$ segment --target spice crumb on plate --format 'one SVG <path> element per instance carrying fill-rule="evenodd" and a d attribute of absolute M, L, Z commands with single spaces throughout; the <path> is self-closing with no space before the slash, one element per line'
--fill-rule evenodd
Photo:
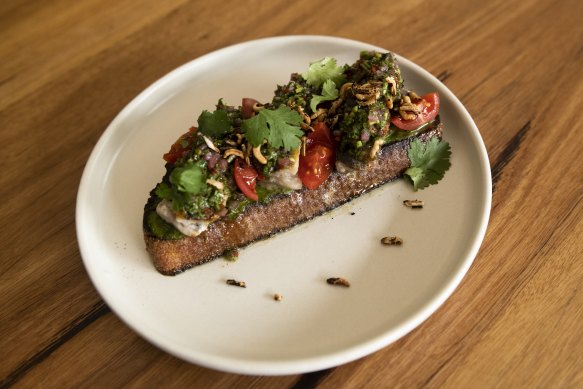
<path fill-rule="evenodd" d="M 424 204 L 425 203 L 421 200 L 413 199 L 415 200 L 404 200 L 403 203 L 406 206 L 410 208 L 416 209 L 420 209 L 423 208 Z"/>
<path fill-rule="evenodd" d="M 384 245 L 401 245 L 403 244 L 403 240 L 399 237 L 395 236 L 386 236 L 381 239 L 381 243 Z"/>
<path fill-rule="evenodd" d="M 341 277 L 331 277 L 326 280 L 326 281 L 328 284 L 338 286 L 349 287 L 350 285 L 349 281 Z"/>
<path fill-rule="evenodd" d="M 226 284 L 229 285 L 245 288 L 246 288 L 246 284 L 244 281 L 240 281 L 232 279 L 228 279 L 227 281 L 226 279 Z"/>

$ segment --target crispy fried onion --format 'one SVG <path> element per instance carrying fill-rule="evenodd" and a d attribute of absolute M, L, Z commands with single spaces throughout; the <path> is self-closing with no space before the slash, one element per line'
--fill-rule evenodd
<path fill-rule="evenodd" d="M 306 114 L 301 106 L 296 106 L 295 108 L 298 113 L 302 116 L 304 123 L 306 123 L 308 125 L 312 124 L 311 123 L 311 117 Z"/>
<path fill-rule="evenodd" d="M 385 142 L 382 138 L 380 138 L 375 140 L 371 149 L 370 152 L 369 156 L 371 160 L 375 159 L 377 154 L 381 147 Z"/>
<path fill-rule="evenodd" d="M 226 150 L 223 156 L 225 158 L 227 158 L 232 155 L 239 157 L 244 159 L 245 157 L 244 152 L 238 149 L 232 148 L 227 150 Z"/>
<path fill-rule="evenodd" d="M 203 139 L 207 146 L 212 150 L 218 153 L 220 153 L 220 151 L 209 138 L 203 135 Z"/>
<path fill-rule="evenodd" d="M 371 81 L 364 84 L 352 84 L 351 89 L 354 96 L 357 100 L 357 104 L 361 106 L 368 106 L 374 104 L 381 95 L 381 84 L 377 81 Z"/>
<path fill-rule="evenodd" d="M 311 117 L 306 114 L 301 106 L 294 106 L 295 110 L 300 114 L 303 119 L 304 120 L 300 123 L 300 127 L 305 131 L 314 131 L 314 130 L 311 126 Z"/>
<path fill-rule="evenodd" d="M 340 87 L 338 99 L 333 100 L 329 109 L 320 108 L 309 117 L 313 121 L 324 121 L 328 122 L 332 126 L 337 122 L 338 118 L 336 114 L 337 110 L 345 100 L 346 94 L 352 87 L 354 83 L 345 83 Z"/>
<path fill-rule="evenodd" d="M 414 120 L 421 111 L 420 107 L 412 102 L 410 96 L 403 96 L 401 103 L 399 107 L 399 113 L 401 117 L 405 120 Z"/>
<path fill-rule="evenodd" d="M 341 87 L 339 93 L 340 99 L 344 100 L 347 91 L 351 88 L 352 88 L 353 83 L 344 83 Z"/>
<path fill-rule="evenodd" d="M 397 84 L 393 76 L 388 76 L 387 75 L 386 80 L 390 85 L 390 91 L 393 96 L 395 96 L 397 92 L 396 85 L 397 87 Z"/>
<path fill-rule="evenodd" d="M 245 162 L 249 165 L 251 164 L 250 157 L 251 151 L 252 153 L 252 148 L 250 144 L 248 142 L 245 146 L 245 144 L 240 145 L 243 152 Z"/>
<path fill-rule="evenodd" d="M 252 150 L 254 156 L 257 160 L 260 163 L 264 165 L 267 164 L 267 160 L 262 154 L 260 148 L 262 146 L 256 146 L 258 147 L 253 147 Z"/>
<path fill-rule="evenodd" d="M 224 189 L 224 184 L 221 182 L 217 180 L 210 178 L 206 180 L 206 183 L 216 188 L 221 191 Z"/>
<path fill-rule="evenodd" d="M 322 108 L 318 108 L 318 110 L 310 116 L 310 119 L 314 121 L 322 121 L 326 118 L 328 113 L 328 109 Z"/>

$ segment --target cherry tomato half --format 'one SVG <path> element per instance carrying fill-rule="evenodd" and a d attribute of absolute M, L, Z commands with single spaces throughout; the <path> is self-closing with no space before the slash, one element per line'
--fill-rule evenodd
<path fill-rule="evenodd" d="M 237 186 L 246 197 L 254 201 L 258 201 L 258 196 L 256 190 L 256 183 L 258 176 L 258 172 L 253 166 L 246 164 L 242 159 L 238 158 L 235 160 L 233 174 Z"/>
<path fill-rule="evenodd" d="M 254 113 L 253 106 L 260 103 L 256 100 L 251 98 L 243 98 L 242 100 L 242 104 L 241 108 L 242 108 L 241 114 L 243 119 L 247 119 L 253 116 L 254 116 L 255 112 Z"/>
<path fill-rule="evenodd" d="M 313 126 L 314 131 L 308 135 L 305 155 L 300 156 L 298 175 L 304 186 L 312 190 L 317 188 L 327 179 L 334 169 L 335 157 L 335 152 L 331 132 L 327 125 L 323 123 L 317 123 Z"/>
<path fill-rule="evenodd" d="M 180 136 L 176 141 L 171 147 L 169 151 L 163 155 L 163 159 L 169 163 L 173 164 L 188 153 L 189 149 L 192 145 L 196 136 L 198 130 L 197 127 L 191 127 L 188 132 Z"/>
<path fill-rule="evenodd" d="M 306 151 L 306 155 L 301 157 L 298 171 L 298 175 L 304 186 L 312 190 L 317 188 L 326 180 L 333 170 L 334 159 L 332 149 L 320 143 L 314 143 Z"/>
<path fill-rule="evenodd" d="M 439 95 L 435 92 L 422 95 L 419 101 L 411 101 L 421 108 L 421 112 L 417 115 L 415 119 L 407 120 L 402 119 L 401 116 L 397 115 L 391 117 L 391 122 L 397 127 L 403 130 L 409 131 L 417 129 L 420 126 L 434 119 L 437 115 L 439 111 L 440 103 Z"/>
<path fill-rule="evenodd" d="M 309 134 L 308 138 L 308 142 L 320 142 L 329 145 L 333 148 L 334 144 L 332 134 L 330 130 L 327 125 L 323 122 L 318 122 L 311 127 L 315 130 Z"/>

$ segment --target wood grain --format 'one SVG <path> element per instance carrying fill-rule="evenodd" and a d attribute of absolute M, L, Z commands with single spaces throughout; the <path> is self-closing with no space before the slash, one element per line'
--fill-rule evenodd
<path fill-rule="evenodd" d="M 583 221 L 583 170 L 580 163 L 583 95 L 583 2 L 566 0 L 465 2 L 460 0 L 433 2 L 417 0 L 385 3 L 363 0 L 356 6 L 348 1 L 240 2 L 92 0 L 80 2 L 61 0 L 46 2 L 30 0 L 0 2 L 0 134 L 3 146 L 0 161 L 0 228 L 3 234 L 0 244 L 0 351 L 0 386 L 169 386 L 232 387 L 583 387 L 583 379 Z M 150 345 L 117 319 L 96 293 L 83 267 L 76 242 L 74 213 L 76 193 L 85 161 L 108 123 L 135 95 L 164 74 L 187 61 L 224 46 L 255 38 L 293 34 L 323 34 L 362 40 L 400 53 L 439 76 L 467 107 L 481 131 L 491 162 L 494 186 L 492 214 L 486 238 L 472 268 L 451 298 L 428 320 L 404 338 L 368 357 L 322 372 L 284 377 L 252 377 L 221 373 L 183 362 Z"/>

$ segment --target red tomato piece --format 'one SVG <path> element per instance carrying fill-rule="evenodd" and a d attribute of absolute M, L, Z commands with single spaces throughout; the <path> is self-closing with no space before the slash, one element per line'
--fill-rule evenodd
<path fill-rule="evenodd" d="M 436 92 L 423 95 L 418 101 L 411 101 L 415 104 L 420 107 L 421 111 L 416 117 L 415 119 L 405 120 L 398 115 L 392 116 L 391 121 L 395 126 L 403 130 L 409 131 L 414 130 L 435 118 L 439 112 L 440 102 L 439 96 Z"/>
<path fill-rule="evenodd" d="M 163 159 L 168 162 L 172 164 L 176 163 L 176 161 L 184 156 L 188 153 L 189 149 L 192 145 L 198 130 L 197 127 L 191 127 L 188 132 L 180 136 L 177 141 L 173 144 L 168 152 L 163 155 Z"/>
<path fill-rule="evenodd" d="M 247 119 L 253 116 L 254 116 L 255 112 L 254 113 L 253 106 L 260 103 L 256 100 L 251 98 L 243 98 L 241 108 L 242 106 L 242 117 L 243 119 Z"/>
<path fill-rule="evenodd" d="M 332 173 L 334 165 L 334 157 L 332 148 L 318 142 L 313 144 L 307 148 L 305 156 L 300 157 L 298 175 L 304 186 L 313 190 L 320 186 L 329 176 Z"/>
<path fill-rule="evenodd" d="M 239 158 L 235 159 L 233 174 L 237 186 L 246 197 L 254 201 L 258 201 L 258 196 L 256 190 L 256 182 L 258 177 L 258 173 L 256 169 L 252 166 L 245 163 Z"/>
<path fill-rule="evenodd" d="M 311 127 L 315 130 L 308 135 L 308 141 L 315 142 L 320 142 L 324 144 L 330 145 L 330 147 L 334 147 L 334 143 L 331 131 L 328 127 L 324 122 L 318 122 Z"/>
<path fill-rule="evenodd" d="M 335 151 L 331 131 L 325 123 L 317 123 L 313 126 L 314 131 L 308 135 L 306 146 L 305 155 L 300 156 L 298 175 L 303 185 L 309 189 L 315 189 L 321 185 L 330 175 L 334 169 L 335 157 Z"/>

